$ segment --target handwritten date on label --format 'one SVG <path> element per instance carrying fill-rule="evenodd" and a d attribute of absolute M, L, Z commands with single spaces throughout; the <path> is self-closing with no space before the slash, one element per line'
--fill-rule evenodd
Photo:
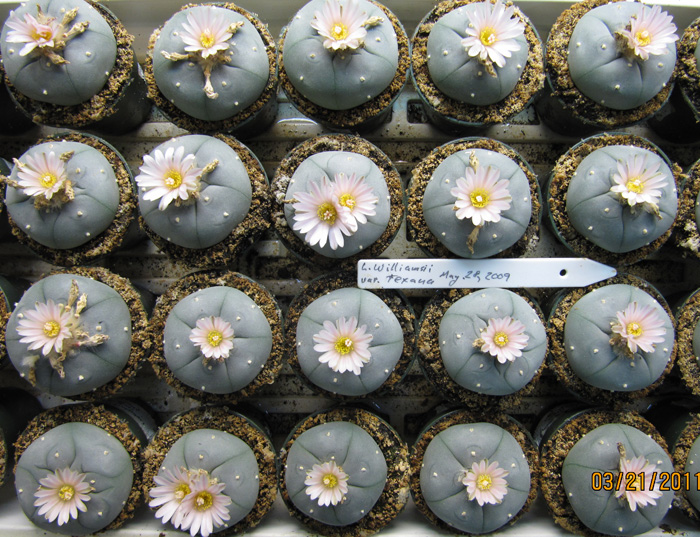
<path fill-rule="evenodd" d="M 458 271 L 443 268 L 434 263 L 417 264 L 404 262 L 382 263 L 372 263 L 372 261 L 360 261 L 358 267 L 358 286 L 366 288 L 385 288 L 408 287 L 448 288 L 481 287 L 491 286 L 486 282 L 499 282 L 495 286 L 502 286 L 510 280 L 511 276 L 510 272 L 502 272 L 475 270 Z"/>

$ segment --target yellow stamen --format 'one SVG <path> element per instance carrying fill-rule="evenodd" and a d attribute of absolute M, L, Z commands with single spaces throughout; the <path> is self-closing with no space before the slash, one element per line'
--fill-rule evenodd
<path fill-rule="evenodd" d="M 341 40 L 347 38 L 348 34 L 348 29 L 342 22 L 338 22 L 333 25 L 330 33 L 334 40 Z"/>
<path fill-rule="evenodd" d="M 213 504 L 213 497 L 209 492 L 205 491 L 200 491 L 196 496 L 194 502 L 194 506 L 197 511 L 205 511 L 209 509 Z"/>
<path fill-rule="evenodd" d="M 329 225 L 333 225 L 335 221 L 337 216 L 337 212 L 333 204 L 327 202 L 320 205 L 317 212 L 319 219 L 329 224 Z"/>
<path fill-rule="evenodd" d="M 629 179 L 626 185 L 627 190 L 638 194 L 643 192 L 644 187 L 644 183 L 640 179 L 640 177 L 634 177 Z"/>
<path fill-rule="evenodd" d="M 65 501 L 69 501 L 73 498 L 75 494 L 75 490 L 73 486 L 69 485 L 63 485 L 58 492 L 58 496 L 60 500 Z"/>
<path fill-rule="evenodd" d="M 476 481 L 476 485 L 479 490 L 489 490 L 492 485 L 492 479 L 490 475 L 486 474 L 482 474 L 477 477 Z"/>
<path fill-rule="evenodd" d="M 627 334 L 636 337 L 641 336 L 643 333 L 642 327 L 636 322 L 632 322 L 627 325 L 626 330 Z"/>
<path fill-rule="evenodd" d="M 54 186 L 55 182 L 56 184 L 57 178 L 55 174 L 49 172 L 45 174 L 39 179 L 40 184 L 45 188 L 49 188 L 53 186 Z"/>
<path fill-rule="evenodd" d="M 174 170 L 169 170 L 166 174 L 164 178 L 164 185 L 171 189 L 176 189 L 181 185 L 183 180 L 182 176 L 178 171 Z"/>
<path fill-rule="evenodd" d="M 201 45 L 205 48 L 209 48 L 215 44 L 215 39 L 211 32 L 209 30 L 205 30 L 200 36 L 200 41 Z"/>
<path fill-rule="evenodd" d="M 54 338 L 59 334 L 60 330 L 60 325 L 57 321 L 48 321 L 44 323 L 43 328 L 44 333 L 47 337 Z"/>
<path fill-rule="evenodd" d="M 626 481 L 625 486 L 625 490 L 630 492 L 637 491 L 643 491 L 642 484 L 642 479 L 639 474 L 637 474 L 630 472 L 625 477 Z M 631 474 L 634 478 L 631 477 L 627 478 Z"/>
<path fill-rule="evenodd" d="M 352 340 L 348 338 L 342 337 L 337 340 L 335 345 L 335 349 L 340 355 L 345 355 L 351 352 L 354 348 L 354 344 Z"/>
<path fill-rule="evenodd" d="M 489 194 L 487 190 L 483 188 L 478 188 L 471 192 L 470 196 L 470 200 L 473 207 L 478 208 L 482 208 L 488 205 L 489 201 Z"/>
<path fill-rule="evenodd" d="M 345 194 L 341 195 L 339 199 L 339 204 L 352 210 L 356 204 L 356 201 L 354 197 L 350 194 Z"/>
<path fill-rule="evenodd" d="M 635 38 L 640 46 L 644 46 L 649 45 L 652 39 L 652 36 L 648 30 L 644 29 L 635 33 Z"/>
<path fill-rule="evenodd" d="M 208 342 L 210 345 L 215 347 L 219 345 L 223 340 L 223 334 L 217 330 L 213 330 L 208 333 L 207 338 Z"/>
<path fill-rule="evenodd" d="M 509 340 L 508 339 L 508 335 L 503 332 L 498 332 L 494 335 L 493 339 L 495 344 L 500 347 L 503 347 L 507 345 Z"/>
<path fill-rule="evenodd" d="M 174 495 L 177 500 L 181 502 L 184 498 L 186 496 L 191 492 L 190 488 L 187 484 L 183 483 L 182 483 L 177 486 L 175 490 Z"/>
<path fill-rule="evenodd" d="M 482 44 L 486 46 L 490 46 L 497 40 L 497 36 L 494 28 L 486 27 L 480 33 L 479 38 Z"/>
<path fill-rule="evenodd" d="M 338 485 L 338 481 L 337 477 L 333 474 L 329 473 L 329 474 L 324 475 L 322 481 L 325 487 L 328 488 L 334 488 Z"/>
<path fill-rule="evenodd" d="M 38 31 L 33 27 L 31 31 L 31 36 L 33 41 L 42 41 L 40 40 L 46 41 L 50 40 L 52 36 L 52 32 L 49 28 L 42 31 Z"/>

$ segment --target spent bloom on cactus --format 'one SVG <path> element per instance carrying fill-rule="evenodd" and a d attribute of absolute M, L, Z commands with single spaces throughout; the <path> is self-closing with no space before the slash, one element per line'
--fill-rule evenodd
<path fill-rule="evenodd" d="M 159 149 L 154 150 L 154 157 L 150 155 L 144 155 L 144 163 L 140 168 L 140 174 L 135 177 L 136 184 L 145 192 L 143 196 L 145 200 L 153 201 L 160 200 L 158 208 L 162 211 L 172 202 L 181 202 L 189 200 L 191 196 L 195 195 L 199 189 L 201 176 L 204 170 L 195 166 L 195 155 L 191 154 L 185 155 L 184 145 L 176 148 L 171 146 L 166 149 L 165 154 Z"/>
<path fill-rule="evenodd" d="M 494 63 L 501 68 L 505 66 L 507 58 L 511 58 L 511 53 L 520 50 L 520 45 L 515 39 L 524 33 L 524 24 L 514 13 L 514 6 L 507 7 L 499 0 L 492 4 L 489 0 L 475 4 L 470 25 L 466 30 L 467 36 L 460 42 L 470 57 L 478 57 L 482 63 Z"/>
<path fill-rule="evenodd" d="M 354 50 L 363 45 L 367 33 L 365 26 L 367 21 L 365 13 L 360 10 L 360 6 L 356 0 L 347 0 L 343 6 L 338 0 L 327 0 L 320 11 L 315 11 L 311 26 L 325 39 L 322 46 L 332 51 L 349 49 Z"/>
<path fill-rule="evenodd" d="M 55 18 L 49 17 L 40 17 L 41 22 L 31 14 L 25 13 L 23 19 L 18 18 L 13 12 L 7 23 L 9 29 L 6 40 L 10 43 L 23 43 L 25 44 L 19 52 L 20 56 L 25 56 L 32 52 L 35 48 L 54 47 L 58 36 L 62 33 L 63 28 Z"/>
<path fill-rule="evenodd" d="M 327 363 L 332 370 L 340 373 L 351 371 L 356 375 L 360 375 L 361 369 L 372 357 L 368 347 L 373 338 L 372 334 L 366 334 L 366 324 L 359 327 L 357 317 L 352 316 L 348 319 L 341 317 L 334 323 L 328 320 L 324 321 L 322 330 L 313 336 L 315 351 L 323 353 L 319 358 L 320 363 Z"/>
<path fill-rule="evenodd" d="M 367 223 L 367 216 L 373 216 L 377 213 L 375 207 L 378 201 L 378 197 L 374 193 L 371 187 L 364 179 L 364 178 L 353 173 L 348 176 L 344 173 L 335 174 L 334 181 L 334 190 L 339 204 L 349 210 L 349 224 L 352 229 L 356 230 L 359 224 L 363 224 Z"/>
<path fill-rule="evenodd" d="M 641 11 L 638 15 L 631 18 L 627 27 L 617 33 L 627 49 L 642 60 L 648 60 L 649 56 L 665 54 L 669 51 L 668 46 L 673 44 L 679 39 L 675 32 L 677 28 L 673 21 L 673 17 L 664 11 L 657 5 L 650 7 L 642 5 Z"/>
<path fill-rule="evenodd" d="M 348 491 L 348 486 L 347 482 L 350 477 L 333 461 L 315 464 L 307 472 L 304 484 L 306 485 L 305 493 L 313 500 L 318 499 L 318 505 L 323 506 L 335 505 L 342 503 Z"/>
<path fill-rule="evenodd" d="M 505 478 L 509 473 L 506 469 L 500 468 L 497 460 L 489 464 L 487 460 L 482 460 L 478 463 L 474 462 L 461 481 L 466 488 L 469 501 L 476 500 L 480 506 L 487 504 L 500 504 L 507 493 L 507 481 Z"/>
<path fill-rule="evenodd" d="M 178 34 L 186 45 L 185 51 L 197 53 L 203 58 L 207 58 L 215 53 L 229 49 L 228 41 L 233 35 L 229 29 L 229 25 L 214 7 L 208 6 L 201 9 L 187 11 L 187 23 L 182 23 L 183 30 Z"/>
<path fill-rule="evenodd" d="M 59 468 L 38 481 L 40 485 L 34 494 L 35 498 L 34 507 L 40 507 L 37 515 L 42 515 L 50 522 L 56 521 L 59 526 L 69 522 L 69 519 L 78 519 L 78 511 L 87 512 L 87 507 L 85 503 L 90 500 L 89 494 L 93 489 L 86 480 L 86 474 L 75 471 L 69 468 Z"/>
<path fill-rule="evenodd" d="M 522 356 L 522 351 L 527 345 L 529 337 L 525 332 L 525 326 L 519 321 L 508 316 L 500 318 L 489 318 L 486 328 L 482 331 L 481 336 L 474 343 L 474 347 L 480 347 L 481 352 L 487 352 L 498 360 L 499 363 L 513 362 L 516 358 Z"/>
<path fill-rule="evenodd" d="M 230 352 L 233 348 L 233 344 L 234 332 L 230 323 L 219 317 L 212 316 L 204 318 L 198 319 L 195 326 L 190 333 L 189 338 L 195 346 L 200 347 L 201 352 L 207 360 L 212 358 L 218 361 L 228 358 Z"/>
<path fill-rule="evenodd" d="M 190 493 L 182 499 L 181 508 L 183 512 L 180 528 L 185 531 L 189 530 L 192 537 L 199 533 L 204 537 L 207 537 L 217 528 L 225 524 L 230 518 L 228 506 L 232 503 L 231 498 L 222 492 L 225 488 L 225 483 L 219 483 L 216 478 L 212 478 L 205 470 L 194 471 L 190 470 Z"/>
<path fill-rule="evenodd" d="M 636 353 L 638 348 L 647 353 L 653 353 L 655 349 L 654 345 L 663 342 L 666 332 L 663 319 L 652 305 L 639 306 L 637 302 L 632 302 L 622 311 L 616 312 L 617 322 L 611 323 L 611 328 L 614 335 L 610 342 L 614 345 L 619 344 L 625 346 L 632 353 Z"/>
<path fill-rule="evenodd" d="M 466 166 L 465 177 L 461 177 L 456 180 L 456 186 L 449 191 L 457 199 L 454 204 L 457 219 L 470 218 L 474 226 L 481 226 L 488 222 L 500 222 L 502 212 L 510 208 L 512 199 L 508 189 L 509 180 L 500 180 L 500 171 L 496 168 L 479 166 L 475 169 L 471 166 Z"/>
<path fill-rule="evenodd" d="M 648 166 L 646 155 L 635 155 L 631 158 L 617 162 L 617 171 L 612 177 L 615 183 L 609 190 L 616 194 L 631 207 L 640 204 L 647 204 L 653 210 L 658 211 L 658 201 L 663 193 L 660 189 L 668 184 L 666 175 L 659 171 L 662 161 L 657 161 Z"/>
<path fill-rule="evenodd" d="M 42 196 L 49 201 L 64 185 L 67 179 L 66 169 L 63 160 L 52 151 L 47 153 L 41 152 L 34 156 L 27 154 L 24 158 L 26 162 L 21 163 L 17 166 L 18 170 L 18 186 L 22 188 L 25 194 L 29 196 Z"/>
<path fill-rule="evenodd" d="M 175 468 L 174 472 L 168 469 L 164 469 L 162 474 L 154 476 L 154 481 L 157 486 L 150 489 L 149 494 L 152 498 L 148 505 L 153 508 L 159 507 L 155 514 L 156 518 L 160 518 L 164 524 L 171 520 L 175 527 L 180 527 L 184 513 L 180 508 L 183 499 L 191 492 L 189 474 L 185 468 Z"/>
<path fill-rule="evenodd" d="M 637 507 L 644 507 L 647 505 L 656 505 L 656 500 L 662 496 L 662 492 L 659 491 L 660 485 L 660 479 L 655 479 L 656 469 L 656 465 L 650 463 L 642 456 L 635 457 L 631 459 L 627 459 L 623 456 L 620 457 L 619 470 L 623 477 L 622 482 L 623 484 L 615 493 L 616 498 L 625 498 L 631 511 L 636 511 Z M 634 479 L 628 478 L 628 474 L 634 474 Z"/>

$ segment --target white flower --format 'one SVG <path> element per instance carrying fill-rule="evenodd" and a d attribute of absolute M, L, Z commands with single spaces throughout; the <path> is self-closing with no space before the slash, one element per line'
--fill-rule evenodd
<path fill-rule="evenodd" d="M 311 470 L 307 470 L 307 475 L 304 483 L 306 486 L 305 493 L 313 500 L 318 499 L 319 506 L 337 505 L 338 503 L 342 503 L 348 491 L 348 485 L 347 483 L 349 476 L 333 461 L 320 464 L 314 464 Z"/>
<path fill-rule="evenodd" d="M 334 190 L 334 185 L 324 177 L 319 187 L 313 180 L 310 184 L 310 192 L 297 192 L 295 201 L 292 206 L 295 211 L 293 229 L 305 235 L 305 240 L 310 246 L 318 245 L 323 248 L 328 240 L 332 250 L 344 246 L 344 237 L 354 234 L 353 221 L 350 216 L 350 210 L 340 204 Z"/>
<path fill-rule="evenodd" d="M 522 356 L 522 351 L 526 346 L 529 339 L 528 335 L 524 333 L 525 327 L 521 322 L 508 316 L 501 318 L 489 318 L 486 329 L 482 332 L 481 337 L 475 341 L 474 346 L 480 346 L 481 352 L 487 352 L 492 356 L 496 357 L 499 363 L 513 362 L 518 357 Z"/>
<path fill-rule="evenodd" d="M 229 354 L 233 347 L 233 342 L 234 332 L 230 323 L 219 317 L 210 316 L 210 317 L 197 320 L 196 327 L 191 330 L 189 338 L 195 345 L 199 347 L 203 355 L 207 358 L 213 358 L 219 361 L 228 358 Z"/>
<path fill-rule="evenodd" d="M 40 507 L 37 515 L 43 515 L 50 523 L 56 520 L 59 526 L 69 522 L 70 518 L 77 519 L 78 511 L 87 512 L 86 502 L 90 500 L 89 494 L 93 489 L 86 481 L 86 474 L 77 472 L 69 468 L 58 468 L 56 471 L 39 480 L 40 486 L 34 494 L 35 498 L 34 507 Z"/>
<path fill-rule="evenodd" d="M 47 200 L 51 199 L 53 195 L 61 189 L 67 179 L 67 175 L 64 163 L 52 150 L 47 154 L 43 152 L 38 153 L 35 157 L 29 154 L 24 157 L 27 162 L 18 164 L 18 184 L 27 196 L 44 196 Z"/>
<path fill-rule="evenodd" d="M 656 465 L 648 462 L 642 455 L 629 460 L 622 456 L 620 457 L 619 470 L 622 475 L 621 485 L 614 495 L 618 498 L 625 498 L 631 511 L 636 511 L 637 506 L 644 507 L 647 505 L 656 505 L 656 500 L 662 496 L 662 492 L 659 491 L 661 479 L 655 479 L 656 470 Z M 637 476 L 633 479 L 626 477 L 630 473 Z"/>
<path fill-rule="evenodd" d="M 37 302 L 34 309 L 25 311 L 18 323 L 17 332 L 22 337 L 19 343 L 27 343 L 29 350 L 41 349 L 42 355 L 46 356 L 53 352 L 62 354 L 64 340 L 72 338 L 73 316 L 71 311 L 63 306 L 55 304 L 50 298 L 46 303 Z"/>
<path fill-rule="evenodd" d="M 311 24 L 312 28 L 316 29 L 320 35 L 326 38 L 323 43 L 324 48 L 334 51 L 350 49 L 354 50 L 363 45 L 367 32 L 364 26 L 366 19 L 366 14 L 362 12 L 356 0 L 349 0 L 341 7 L 339 0 L 327 0 L 323 7 L 321 12 L 316 11 Z"/>
<path fill-rule="evenodd" d="M 20 56 L 26 56 L 36 48 L 53 48 L 57 39 L 61 35 L 63 28 L 60 23 L 51 17 L 41 17 L 42 21 L 38 21 L 35 17 L 28 13 L 24 13 L 24 20 L 19 19 L 13 12 L 10 18 L 7 22 L 7 26 L 11 29 L 7 34 L 6 41 L 12 43 L 26 43 L 19 52 Z"/>
<path fill-rule="evenodd" d="M 228 40 L 234 35 L 229 30 L 229 25 L 219 13 L 217 8 L 208 6 L 201 9 L 187 12 L 187 22 L 182 25 L 184 31 L 179 32 L 179 36 L 186 45 L 185 51 L 199 53 L 203 59 L 229 48 Z"/>
<path fill-rule="evenodd" d="M 640 307 L 636 302 L 632 302 L 623 310 L 616 313 L 618 323 L 612 323 L 612 332 L 624 343 L 632 353 L 637 352 L 638 346 L 643 352 L 651 353 L 655 351 L 654 345 L 663 342 L 666 331 L 663 320 L 654 307 L 650 305 Z"/>
<path fill-rule="evenodd" d="M 226 507 L 232 503 L 231 498 L 223 493 L 226 484 L 220 483 L 215 479 L 210 478 L 208 472 L 201 470 L 190 470 L 190 486 L 191 492 L 183 499 L 180 507 L 183 511 L 180 528 L 185 531 L 189 530 L 191 536 L 193 537 L 199 532 L 203 537 L 207 537 L 217 528 L 221 526 L 230 519 L 229 509 Z"/>
<path fill-rule="evenodd" d="M 673 17 L 662 11 L 660 6 L 656 5 L 652 7 L 642 6 L 640 15 L 631 17 L 627 28 L 618 32 L 627 48 L 642 60 L 647 60 L 650 54 L 654 55 L 667 54 L 668 46 L 678 41 L 678 36 L 674 33 L 677 29 L 673 21 Z"/>
<path fill-rule="evenodd" d="M 667 177 L 660 171 L 661 161 L 654 162 L 651 166 L 647 167 L 647 155 L 635 155 L 631 158 L 617 162 L 617 172 L 612 175 L 616 184 L 611 187 L 610 191 L 616 193 L 632 207 L 638 204 L 648 204 L 655 209 L 662 194 L 661 188 L 667 185 Z"/>
<path fill-rule="evenodd" d="M 359 224 L 363 224 L 367 223 L 367 216 L 374 216 L 376 213 L 375 207 L 378 201 L 378 197 L 374 193 L 370 185 L 367 184 L 363 177 L 359 177 L 354 173 L 347 175 L 343 173 L 335 174 L 334 181 L 335 196 L 338 200 L 338 203 L 349 210 L 349 225 L 351 229 L 356 230 Z"/>
<path fill-rule="evenodd" d="M 358 320 L 353 316 L 347 319 L 343 316 L 338 319 L 335 324 L 327 320 L 323 323 L 324 329 L 313 336 L 315 351 L 323 353 L 319 358 L 320 363 L 327 363 L 332 370 L 340 373 L 351 371 L 356 375 L 360 375 L 362 366 L 370 360 L 371 356 L 369 345 L 373 338 L 372 334 L 366 334 L 366 325 L 357 328 Z"/>
<path fill-rule="evenodd" d="M 152 498 L 149 503 L 149 507 L 159 507 L 155 514 L 156 518 L 161 518 L 164 524 L 171 520 L 173 524 L 176 528 L 180 527 L 184 513 L 180 508 L 183 499 L 191 492 L 190 487 L 190 478 L 189 474 L 185 468 L 175 468 L 174 473 L 167 469 L 163 469 L 163 474 L 154 476 L 154 481 L 157 486 L 149 490 L 149 494 Z"/>
<path fill-rule="evenodd" d="M 510 473 L 504 469 L 498 467 L 499 465 L 496 460 L 487 466 L 488 460 L 482 460 L 478 463 L 474 462 L 470 470 L 467 471 L 465 476 L 461 481 L 466 487 L 469 501 L 476 500 L 480 506 L 487 504 L 500 504 L 503 498 L 507 493 L 507 481 L 503 478 Z"/>
<path fill-rule="evenodd" d="M 180 146 L 176 149 L 171 146 L 163 153 L 159 148 L 154 151 L 155 158 L 150 155 L 144 155 L 144 163 L 140 168 L 140 174 L 136 176 L 135 180 L 140 188 L 146 191 L 143 198 L 151 201 L 160 199 L 158 210 L 165 210 L 170 203 L 175 200 L 186 201 L 199 190 L 199 182 L 203 169 L 195 167 L 195 154 L 184 155 L 184 146 Z"/>
<path fill-rule="evenodd" d="M 458 219 L 470 218 L 474 226 L 480 226 L 488 222 L 498 222 L 501 217 L 501 212 L 510 209 L 511 199 L 508 188 L 509 180 L 499 180 L 500 172 L 497 168 L 479 166 L 475 171 L 472 166 L 467 166 L 465 172 L 465 178 L 460 177 L 456 181 L 457 186 L 451 189 L 450 193 L 458 199 L 453 206 Z"/>
<path fill-rule="evenodd" d="M 475 4 L 470 25 L 466 30 L 467 36 L 460 42 L 470 57 L 478 56 L 481 62 L 493 62 L 499 67 L 505 67 L 506 59 L 511 57 L 511 53 L 520 49 L 520 44 L 514 39 L 524 33 L 524 24 L 519 18 L 514 16 L 514 9 L 513 5 L 507 8 L 498 0 L 493 5 L 489 0 Z"/>

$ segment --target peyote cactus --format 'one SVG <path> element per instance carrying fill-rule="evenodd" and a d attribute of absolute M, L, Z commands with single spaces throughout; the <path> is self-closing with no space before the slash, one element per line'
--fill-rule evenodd
<path fill-rule="evenodd" d="M 284 473 L 286 491 L 295 507 L 308 517 L 331 526 L 346 526 L 358 522 L 369 513 L 381 495 L 387 481 L 387 463 L 379 446 L 369 433 L 354 423 L 339 421 L 317 425 L 303 432 L 292 444 L 288 451 Z"/>
<path fill-rule="evenodd" d="M 108 383 L 119 376 L 132 354 L 132 321 L 130 308 L 120 294 L 112 287 L 88 277 L 68 273 L 51 275 L 38 281 L 25 293 L 10 317 L 6 331 L 6 341 L 8 356 L 23 378 L 43 391 L 60 396 L 72 396 L 92 391 Z"/>
<path fill-rule="evenodd" d="M 571 35 L 568 48 L 568 66 L 572 80 L 580 92 L 600 105 L 617 110 L 629 110 L 643 105 L 668 85 L 676 64 L 675 25 L 671 23 L 672 18 L 656 7 L 652 8 L 637 2 L 613 2 L 592 9 L 580 18 Z"/>
<path fill-rule="evenodd" d="M 305 308 L 298 320 L 296 332 L 296 352 L 301 369 L 306 378 L 325 391 L 351 396 L 362 396 L 379 389 L 389 377 L 402 356 L 404 345 L 404 335 L 401 325 L 392 311 L 379 297 L 368 291 L 355 288 L 336 289 L 315 300 Z"/>
<path fill-rule="evenodd" d="M 700 437 L 695 439 L 687 452 L 686 462 L 683 468 L 683 472 L 688 472 L 690 476 L 689 483 L 697 483 L 698 465 L 700 461 Z M 694 487 L 689 485 L 683 492 L 688 501 L 689 501 L 696 510 L 700 511 L 700 487 Z"/>
<path fill-rule="evenodd" d="M 674 495 L 670 487 L 662 487 L 663 474 L 672 475 L 673 465 L 665 449 L 641 430 L 621 423 L 608 423 L 591 430 L 573 446 L 564 460 L 561 475 L 568 502 L 581 522 L 594 531 L 609 535 L 637 535 L 656 527 L 667 513 Z M 643 474 L 643 480 L 638 476 L 632 483 L 628 473 Z M 607 485 L 609 478 L 611 485 Z"/>
<path fill-rule="evenodd" d="M 449 376 L 461 387 L 476 393 L 499 396 L 511 394 L 525 387 L 539 371 L 547 351 L 547 338 L 542 320 L 536 311 L 524 298 L 508 290 L 493 288 L 479 290 L 461 298 L 448 309 L 440 321 L 438 337 L 442 361 Z"/>
<path fill-rule="evenodd" d="M 516 243 L 524 235 L 532 217 L 532 204 L 529 179 L 517 163 L 499 152 L 477 148 L 459 151 L 444 159 L 434 171 L 426 187 L 422 202 L 423 215 L 428 228 L 437 239 L 454 254 L 467 258 L 484 258 L 499 254 Z"/>
<path fill-rule="evenodd" d="M 480 106 L 493 104 L 506 98 L 513 90 L 518 82 L 528 60 L 529 46 L 524 33 L 524 23 L 519 12 L 515 15 L 513 6 L 506 7 L 498 1 L 494 6 L 490 1 L 470 3 L 448 12 L 437 20 L 430 31 L 427 43 L 427 64 L 431 79 L 440 91 L 457 101 Z M 493 47 L 486 45 L 481 32 L 489 32 L 497 45 Z M 507 35 L 506 40 L 500 35 Z"/>
<path fill-rule="evenodd" d="M 231 287 L 216 286 L 194 292 L 177 303 L 168 315 L 163 334 L 163 351 L 168 366 L 178 380 L 195 389 L 216 394 L 226 394 L 240 391 L 251 383 L 266 365 L 273 345 L 273 337 L 269 322 L 256 303 L 244 293 Z"/>
<path fill-rule="evenodd" d="M 102 530 L 118 517 L 131 493 L 132 484 L 134 480 L 134 468 L 130 454 L 116 437 L 100 427 L 91 424 L 74 422 L 61 424 L 45 432 L 25 449 L 18 460 L 15 475 L 15 484 L 21 507 L 28 518 L 43 530 L 69 535 L 88 535 Z M 66 487 L 72 492 L 72 496 L 66 495 Z"/>
<path fill-rule="evenodd" d="M 625 284 L 604 285 L 586 294 L 573 305 L 566 318 L 564 329 L 564 342 L 567 359 L 574 373 L 584 382 L 601 389 L 619 392 L 629 392 L 649 387 L 664 373 L 674 350 L 674 324 L 662 305 L 649 294 L 636 286 Z"/>
<path fill-rule="evenodd" d="M 453 425 L 437 434 L 429 443 L 422 460 L 420 471 L 420 492 L 431 511 L 443 521 L 458 530 L 472 534 L 490 533 L 507 524 L 523 507 L 527 501 L 531 486 L 531 472 L 523 450 L 514 437 L 505 429 L 490 423 L 471 423 Z M 488 486 L 480 485 L 484 479 Z"/>

